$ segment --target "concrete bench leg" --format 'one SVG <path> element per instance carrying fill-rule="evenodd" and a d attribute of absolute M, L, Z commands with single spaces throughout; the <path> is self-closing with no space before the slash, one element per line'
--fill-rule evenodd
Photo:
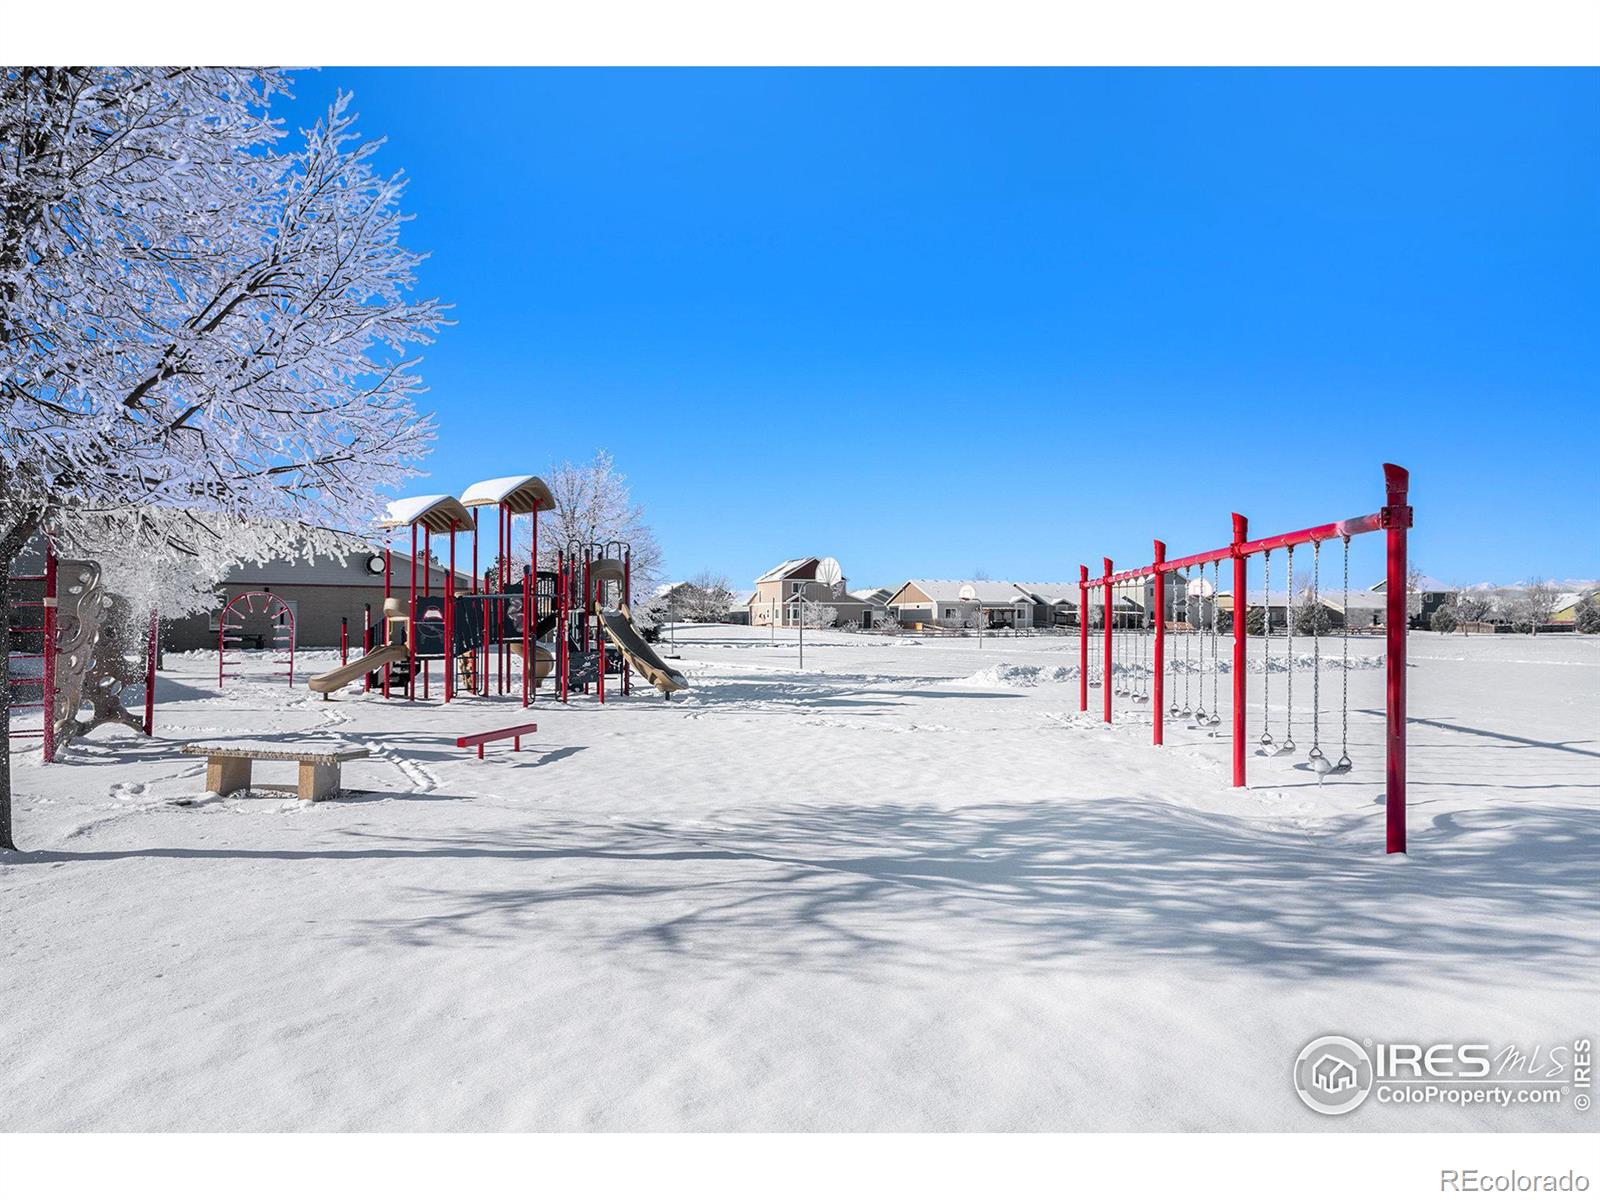
<path fill-rule="evenodd" d="M 316 802 L 332 796 L 340 790 L 341 778 L 340 763 L 322 764 L 303 762 L 299 766 L 298 798 L 302 802 Z"/>
<path fill-rule="evenodd" d="M 206 790 L 225 796 L 248 790 L 251 782 L 252 770 L 251 760 L 245 758 L 225 757 L 208 758 L 206 777 Z"/>

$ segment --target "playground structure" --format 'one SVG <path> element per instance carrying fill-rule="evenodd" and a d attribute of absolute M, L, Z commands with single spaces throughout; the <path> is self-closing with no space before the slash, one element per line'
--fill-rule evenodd
<path fill-rule="evenodd" d="M 1164 543 L 1156 539 L 1151 563 L 1116 573 L 1111 558 L 1103 559 L 1103 574 L 1091 580 L 1087 566 L 1080 565 L 1080 711 L 1087 711 L 1090 680 L 1089 634 L 1092 611 L 1100 613 L 1102 720 L 1112 724 L 1114 695 L 1151 705 L 1153 745 L 1163 745 L 1166 717 L 1191 717 L 1195 727 L 1219 736 L 1222 621 L 1218 601 L 1222 562 L 1231 563 L 1232 585 L 1231 722 L 1233 787 L 1246 787 L 1247 643 L 1249 620 L 1248 559 L 1261 555 L 1264 593 L 1262 634 L 1267 661 L 1262 678 L 1263 708 L 1257 755 L 1286 756 L 1299 752 L 1294 740 L 1293 641 L 1296 632 L 1294 552 L 1296 546 L 1312 546 L 1311 616 L 1313 709 L 1307 766 L 1321 778 L 1349 773 L 1348 718 L 1349 626 L 1343 627 L 1341 753 L 1335 761 L 1321 745 L 1320 701 L 1322 624 L 1320 614 L 1322 543 L 1337 540 L 1343 549 L 1343 592 L 1349 600 L 1349 539 L 1380 530 L 1386 535 L 1386 733 L 1386 851 L 1406 852 L 1406 712 L 1407 532 L 1414 520 L 1408 501 L 1409 472 L 1385 463 L 1386 504 L 1375 513 L 1282 534 L 1250 540 L 1245 516 L 1232 513 L 1232 540 L 1224 547 L 1169 560 Z M 1289 663 L 1281 734 L 1273 734 L 1271 671 L 1273 624 L 1270 586 L 1273 552 L 1285 552 L 1288 589 L 1285 636 Z M 1183 629 L 1185 652 L 1184 695 L 1179 702 L 1174 657 L 1172 706 L 1167 706 L 1167 585 L 1170 575 L 1198 567 L 1200 576 L 1185 588 Z M 1118 619 L 1114 603 L 1119 590 L 1150 583 L 1154 596 L 1134 623 Z M 1188 694 L 1190 639 L 1197 637 L 1199 667 L 1198 700 L 1192 707 Z M 1207 643 L 1210 647 L 1211 708 L 1205 708 Z M 1203 620 L 1192 620 L 1197 597 Z"/>
<path fill-rule="evenodd" d="M 146 625 L 136 634 L 130 605 L 124 597 L 105 591 L 98 562 L 58 558 L 52 540 L 44 539 L 42 572 L 8 576 L 12 594 L 6 641 L 9 687 L 5 701 L 10 712 L 38 710 L 41 722 L 37 728 L 10 728 L 11 738 L 40 738 L 43 762 L 53 762 L 69 742 L 106 723 L 120 723 L 149 737 L 154 723 L 155 672 L 158 655 L 158 613 L 152 608 Z M 132 688 L 142 688 L 142 713 L 136 717 L 126 706 Z"/>
<path fill-rule="evenodd" d="M 627 695 L 635 672 L 668 695 L 688 683 L 658 658 L 630 615 L 631 549 L 622 542 L 571 544 L 557 552 L 555 571 L 539 571 L 539 514 L 554 508 L 554 497 L 541 478 L 524 474 L 474 483 L 461 496 L 431 495 L 393 501 L 379 527 L 387 531 L 383 554 L 384 605 L 380 628 L 364 620 L 361 657 L 350 661 L 346 621 L 339 668 L 311 677 L 309 687 L 326 697 L 364 677 L 368 691 L 376 684 L 386 700 L 401 692 L 408 701 L 431 699 L 433 663 L 440 663 L 442 701 L 449 704 L 459 692 L 482 696 L 520 692 L 523 707 L 531 705 L 538 687 L 553 675 L 558 699 L 566 703 L 574 691 L 593 692 L 603 704 L 609 675 Z M 395 594 L 393 538 L 402 529 L 410 534 L 409 577 L 403 598 Z M 470 535 L 471 590 L 458 593 L 457 539 Z M 443 595 L 430 595 L 435 534 L 445 540 Z M 529 517 L 528 565 L 515 569 L 514 521 Z M 494 558 L 479 570 L 485 511 L 495 514 Z"/>

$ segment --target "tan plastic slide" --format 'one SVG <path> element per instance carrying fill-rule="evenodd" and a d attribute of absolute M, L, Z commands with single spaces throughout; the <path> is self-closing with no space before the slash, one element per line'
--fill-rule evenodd
<path fill-rule="evenodd" d="M 536 683 L 542 683 L 551 672 L 554 666 L 554 654 L 547 644 L 536 642 L 533 645 L 534 677 Z M 511 640 L 506 643 L 511 653 L 520 657 L 523 651 L 523 643 L 519 640 Z"/>
<path fill-rule="evenodd" d="M 325 695 L 338 690 L 359 679 L 369 672 L 379 669 L 386 663 L 396 663 L 407 659 L 409 652 L 405 644 L 395 643 L 381 646 L 355 660 L 320 675 L 309 677 L 308 687 Z"/>
<path fill-rule="evenodd" d="M 607 637 L 621 652 L 635 671 L 665 694 L 690 686 L 684 676 L 667 665 L 656 653 L 633 623 L 625 605 L 621 610 L 600 610 L 598 617 Z"/>

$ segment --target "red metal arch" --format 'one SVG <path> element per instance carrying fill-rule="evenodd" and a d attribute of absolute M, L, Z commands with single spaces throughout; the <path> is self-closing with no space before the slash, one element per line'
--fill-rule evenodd
<path fill-rule="evenodd" d="M 293 610 L 281 597 L 270 591 L 248 591 L 237 594 L 224 605 L 219 621 L 219 665 L 218 670 L 219 688 L 224 686 L 227 665 L 240 666 L 243 659 L 227 659 L 228 650 L 242 650 L 242 639 L 237 633 L 245 616 L 259 616 L 276 624 L 273 649 L 278 656 L 273 664 L 286 667 L 289 687 L 294 684 L 295 619 Z M 239 618 L 230 624 L 230 617 Z"/>

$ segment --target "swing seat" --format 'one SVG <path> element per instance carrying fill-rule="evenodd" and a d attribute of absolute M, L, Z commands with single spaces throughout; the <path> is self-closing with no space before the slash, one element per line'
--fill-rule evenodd
<path fill-rule="evenodd" d="M 1288 738 L 1274 752 L 1276 756 L 1280 756 L 1289 755 L 1295 753 L 1297 748 L 1292 738 Z"/>
<path fill-rule="evenodd" d="M 1353 763 L 1347 754 L 1342 756 L 1332 768 L 1332 773 L 1347 773 L 1353 769 Z"/>
<path fill-rule="evenodd" d="M 1325 756 L 1319 754 L 1318 756 L 1311 760 L 1312 770 L 1320 776 L 1331 774 L 1335 771 L 1335 765 Z"/>

